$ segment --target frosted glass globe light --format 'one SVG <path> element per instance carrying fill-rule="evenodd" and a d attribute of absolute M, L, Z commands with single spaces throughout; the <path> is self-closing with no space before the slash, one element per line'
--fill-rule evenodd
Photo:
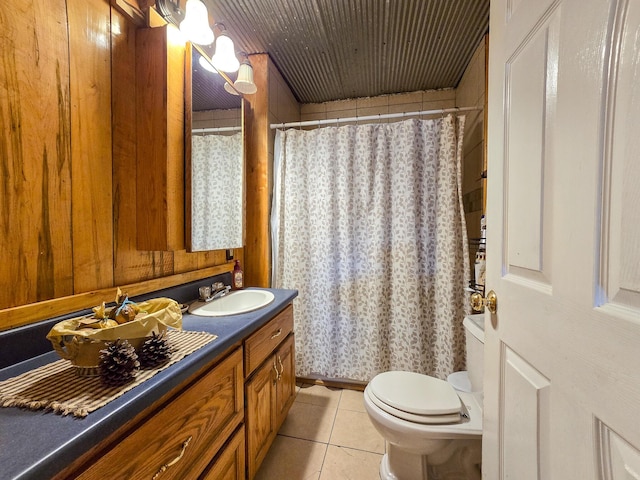
<path fill-rule="evenodd" d="M 226 34 L 225 32 L 222 32 L 216 40 L 215 54 L 213 56 L 211 60 L 214 67 L 220 71 L 229 72 L 229 73 L 238 71 L 240 64 L 235 54 L 235 50 L 233 42 Z"/>
<path fill-rule="evenodd" d="M 253 70 L 251 65 L 248 61 L 244 61 L 240 66 L 237 78 L 234 84 L 235 89 L 244 94 L 253 94 L 257 92 L 257 88 L 253 80 Z"/>
<path fill-rule="evenodd" d="M 180 30 L 187 39 L 194 43 L 202 45 L 210 45 L 214 40 L 214 34 L 208 23 L 208 13 L 206 7 L 201 0 L 187 0 L 186 7 L 186 12 L 184 20 L 180 24 Z"/>
<path fill-rule="evenodd" d="M 238 96 L 240 94 L 227 82 L 225 82 L 224 85 L 224 90 L 233 95 L 234 95 Z"/>

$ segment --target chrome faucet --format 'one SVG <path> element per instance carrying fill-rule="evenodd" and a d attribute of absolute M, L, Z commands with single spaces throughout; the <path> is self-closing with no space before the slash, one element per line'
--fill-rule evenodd
<path fill-rule="evenodd" d="M 223 297 L 229 293 L 231 289 L 231 286 L 226 286 L 221 282 L 217 282 L 212 285 L 212 289 L 211 300 L 212 300 Z"/>
<path fill-rule="evenodd" d="M 231 286 L 226 286 L 221 282 L 217 282 L 210 286 L 205 286 L 199 287 L 199 300 L 202 302 L 209 302 L 216 299 L 220 298 L 228 294 L 231 290 Z"/>

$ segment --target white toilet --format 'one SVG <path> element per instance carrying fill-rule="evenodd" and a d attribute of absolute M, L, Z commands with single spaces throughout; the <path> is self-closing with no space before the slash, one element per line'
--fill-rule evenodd
<path fill-rule="evenodd" d="M 481 480 L 482 394 L 484 324 L 484 315 L 470 315 L 464 319 L 466 340 L 467 372 L 455 372 L 445 381 L 417 373 L 397 371 L 384 372 L 374 377 L 365 389 L 364 402 L 366 410 L 373 424 L 385 439 L 386 451 L 380 466 L 380 476 L 382 480 L 428 480 L 430 467 L 447 463 L 454 455 L 468 480 Z"/>

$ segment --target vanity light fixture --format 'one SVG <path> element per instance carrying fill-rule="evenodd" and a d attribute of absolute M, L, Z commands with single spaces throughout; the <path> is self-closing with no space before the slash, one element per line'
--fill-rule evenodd
<path fill-rule="evenodd" d="M 202 45 L 210 45 L 214 40 L 214 34 L 208 23 L 208 12 L 204 3 L 200 0 L 187 0 L 186 5 L 186 11 L 184 19 L 180 23 L 180 30 L 186 38 L 194 43 Z"/>
<path fill-rule="evenodd" d="M 186 0 L 155 0 L 155 5 L 158 12 L 166 22 L 178 26 L 184 38 L 192 43 L 201 55 L 197 62 L 204 70 L 222 75 L 227 82 L 224 87 L 226 91 L 235 95 L 256 93 L 257 89 L 253 81 L 253 70 L 246 53 L 240 52 L 245 58 L 241 65 L 236 55 L 234 43 L 227 33 L 225 25 L 221 23 L 214 24 L 220 31 L 220 35 L 216 39 L 209 23 L 209 17 L 207 9 L 202 0 Z M 211 45 L 215 41 L 214 54 L 211 58 L 200 45 Z M 238 72 L 237 79 L 234 83 L 227 74 Z"/>
<path fill-rule="evenodd" d="M 225 82 L 224 85 L 224 90 L 233 95 L 239 96 L 240 94 L 238 91 L 234 90 L 234 88 L 228 83 L 230 82 Z"/>
<path fill-rule="evenodd" d="M 237 78 L 232 87 L 228 82 L 225 82 L 224 87 L 227 92 L 238 96 L 238 92 L 244 94 L 254 94 L 258 90 L 253 80 L 253 69 L 246 53 L 242 52 L 242 54 L 245 58 L 242 62 L 239 68 Z"/>
<path fill-rule="evenodd" d="M 235 49 L 233 41 L 227 34 L 224 25 L 217 23 L 216 25 L 221 31 L 220 35 L 217 37 L 215 47 L 215 52 L 211 60 L 212 65 L 217 69 L 221 71 L 230 73 L 238 71 L 240 64 L 235 54 Z"/>

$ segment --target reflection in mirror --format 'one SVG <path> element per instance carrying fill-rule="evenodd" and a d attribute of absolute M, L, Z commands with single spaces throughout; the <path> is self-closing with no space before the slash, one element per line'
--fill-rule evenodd
<path fill-rule="evenodd" d="M 191 159 L 185 163 L 191 170 L 187 176 L 190 180 L 190 199 L 191 209 L 187 225 L 190 242 L 190 251 L 199 251 L 238 248 L 243 247 L 244 160 L 242 146 L 242 97 L 230 94 L 224 87 L 225 79 L 217 73 L 212 72 L 202 66 L 200 59 L 203 54 L 193 47 L 191 66 L 192 92 Z"/>

